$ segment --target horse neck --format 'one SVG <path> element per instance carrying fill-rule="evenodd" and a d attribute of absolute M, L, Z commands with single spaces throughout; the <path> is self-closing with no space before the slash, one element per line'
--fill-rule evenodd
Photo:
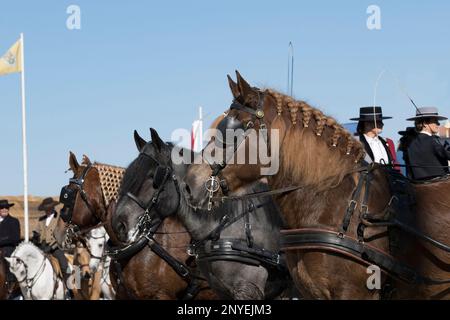
<path fill-rule="evenodd" d="M 278 172 L 272 180 L 273 185 L 283 181 L 292 183 L 296 185 L 301 185 L 320 190 L 326 190 L 342 181 L 344 176 L 360 165 L 355 162 L 355 157 L 343 150 L 344 146 L 332 147 L 328 140 L 329 136 L 326 131 L 322 136 L 318 136 L 314 131 L 309 128 L 305 128 L 293 126 L 287 130 L 286 134 L 280 145 L 280 168 Z"/>
<path fill-rule="evenodd" d="M 105 223 L 107 219 L 107 210 L 105 196 L 102 190 L 102 193 L 101 191 L 102 196 L 100 201 L 95 201 L 96 203 L 95 214 L 98 220 L 100 220 L 101 223 Z"/>

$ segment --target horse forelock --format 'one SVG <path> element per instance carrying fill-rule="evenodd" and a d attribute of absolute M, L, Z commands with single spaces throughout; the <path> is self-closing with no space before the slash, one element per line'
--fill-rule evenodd
<path fill-rule="evenodd" d="M 132 161 L 125 171 L 124 174 L 119 192 L 120 197 L 127 194 L 129 192 L 133 194 L 137 194 L 147 177 L 147 175 L 153 164 L 153 161 L 147 157 L 143 155 L 139 155 L 136 159 Z"/>

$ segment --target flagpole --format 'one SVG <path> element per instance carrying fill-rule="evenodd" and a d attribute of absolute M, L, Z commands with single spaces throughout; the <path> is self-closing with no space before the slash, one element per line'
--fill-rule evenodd
<path fill-rule="evenodd" d="M 202 108 L 200 105 L 199 110 L 199 143 L 199 153 L 203 148 L 203 121 Z"/>
<path fill-rule="evenodd" d="M 289 42 L 288 61 L 287 88 L 287 94 L 291 96 L 293 95 L 293 79 L 294 65 L 294 51 L 292 42 Z"/>
<path fill-rule="evenodd" d="M 23 150 L 23 154 L 24 186 L 24 219 L 25 231 L 24 229 L 25 242 L 29 242 L 29 223 L 28 200 L 28 174 L 27 151 L 26 128 L 26 113 L 25 86 L 25 67 L 24 44 L 24 37 L 23 33 L 20 34 L 21 46 L 21 58 L 22 62 L 21 81 L 21 88 L 22 110 L 22 130 Z"/>

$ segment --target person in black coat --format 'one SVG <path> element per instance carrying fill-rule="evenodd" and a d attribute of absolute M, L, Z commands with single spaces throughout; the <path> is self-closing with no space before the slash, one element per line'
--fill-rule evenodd
<path fill-rule="evenodd" d="M 0 200 L 0 249 L 5 257 L 10 257 L 13 252 L 20 241 L 20 225 L 19 220 L 9 215 L 9 208 L 15 205 L 10 203 L 6 200 Z"/>
<path fill-rule="evenodd" d="M 439 120 L 445 120 L 448 118 L 440 115 L 437 108 L 431 107 L 424 107 L 418 109 L 415 117 L 407 119 L 409 121 L 415 121 L 415 127 L 418 134 L 409 145 L 407 149 L 410 169 L 412 174 L 412 179 L 417 180 L 425 180 L 443 176 L 450 173 L 448 161 L 450 160 L 450 146 L 448 143 L 442 144 L 438 136 L 440 123 Z"/>

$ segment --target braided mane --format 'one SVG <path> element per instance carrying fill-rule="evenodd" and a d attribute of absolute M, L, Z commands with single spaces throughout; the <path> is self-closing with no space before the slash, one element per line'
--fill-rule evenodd
<path fill-rule="evenodd" d="M 268 117 L 272 129 L 278 129 L 280 133 L 280 157 L 280 171 L 278 177 L 290 181 L 300 181 L 308 185 L 320 188 L 327 188 L 341 181 L 347 172 L 352 170 L 364 157 L 365 152 L 361 143 L 347 130 L 334 119 L 323 114 L 323 112 L 303 101 L 297 101 L 291 97 L 268 88 L 266 92 L 275 107 L 273 118 Z"/>

